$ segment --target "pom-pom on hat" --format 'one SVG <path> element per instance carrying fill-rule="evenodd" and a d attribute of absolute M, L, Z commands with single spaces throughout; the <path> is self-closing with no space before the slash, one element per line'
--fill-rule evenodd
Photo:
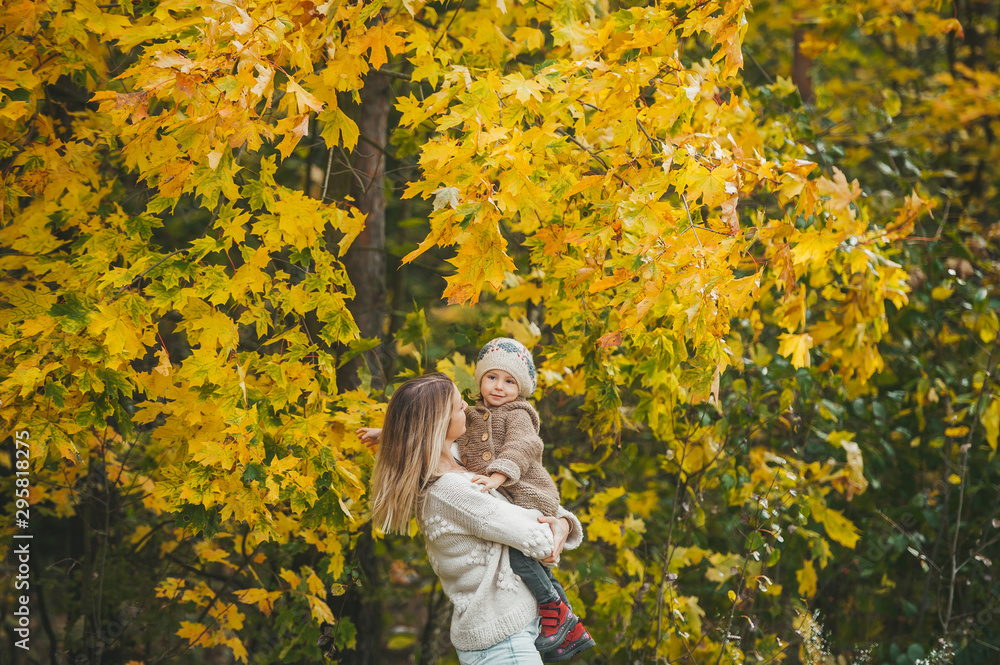
<path fill-rule="evenodd" d="M 504 370 L 513 376 L 517 382 L 520 397 L 528 397 L 534 392 L 536 385 L 536 373 L 531 353 L 522 343 L 510 338 L 496 338 L 484 345 L 479 354 L 475 370 L 474 378 L 477 386 L 481 385 L 482 375 L 491 370 Z"/>

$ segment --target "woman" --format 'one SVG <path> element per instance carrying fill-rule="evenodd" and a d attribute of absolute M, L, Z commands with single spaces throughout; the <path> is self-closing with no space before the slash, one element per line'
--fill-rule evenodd
<path fill-rule="evenodd" d="M 543 517 L 540 512 L 512 505 L 494 490 L 484 494 L 471 481 L 473 475 L 456 462 L 450 446 L 465 430 L 464 401 L 455 385 L 445 374 L 435 373 L 409 380 L 395 391 L 388 406 L 373 476 L 372 521 L 385 532 L 407 533 L 414 512 L 425 535 L 429 559 L 455 609 L 450 635 L 462 665 L 485 663 L 541 663 L 534 641 L 537 636 L 537 602 L 527 588 L 511 570 L 505 544 L 546 563 L 557 563 L 562 547 L 577 547 L 582 539 L 582 528 L 576 518 L 560 507 L 557 517 Z M 594 644 L 581 626 L 582 634 L 560 651 L 547 656 L 547 660 L 562 660 Z"/>

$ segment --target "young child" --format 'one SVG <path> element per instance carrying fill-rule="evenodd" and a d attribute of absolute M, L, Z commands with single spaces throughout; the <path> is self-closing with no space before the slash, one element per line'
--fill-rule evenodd
<path fill-rule="evenodd" d="M 487 343 L 479 353 L 474 376 L 480 392 L 473 407 L 466 406 L 467 432 L 456 440 L 452 453 L 468 470 L 477 474 L 471 481 L 482 486 L 482 491 L 497 489 L 518 506 L 537 509 L 547 516 L 555 516 L 560 503 L 557 487 L 541 463 L 543 444 L 538 434 L 539 420 L 537 412 L 525 399 L 535 391 L 536 373 L 531 354 L 525 346 L 510 338 L 496 338 Z M 548 568 L 514 548 L 509 548 L 510 567 L 522 580 L 538 601 L 541 624 L 536 646 L 547 662 L 560 661 L 594 646 L 594 641 L 569 606 L 563 588 Z M 373 441 L 379 437 L 381 429 L 363 428 L 357 431 L 363 441 Z"/>

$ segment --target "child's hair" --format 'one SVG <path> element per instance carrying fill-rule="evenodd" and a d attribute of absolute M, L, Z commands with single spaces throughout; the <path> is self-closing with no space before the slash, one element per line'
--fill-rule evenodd
<path fill-rule="evenodd" d="M 423 490 L 436 476 L 436 469 L 443 450 L 451 415 L 450 407 L 454 383 L 444 373 L 432 373 L 408 380 L 395 391 L 389 401 L 382 431 L 380 446 L 373 473 L 372 520 L 375 526 L 386 532 L 407 533 L 409 522 Z"/>

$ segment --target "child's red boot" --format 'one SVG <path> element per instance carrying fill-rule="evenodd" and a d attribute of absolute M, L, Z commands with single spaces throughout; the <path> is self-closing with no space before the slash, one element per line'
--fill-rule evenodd
<path fill-rule="evenodd" d="M 551 602 L 539 604 L 540 626 L 540 632 L 535 641 L 535 645 L 539 652 L 545 652 L 559 647 L 567 635 L 578 622 L 578 618 L 564 601 L 559 599 Z"/>
<path fill-rule="evenodd" d="M 543 662 L 553 662 L 564 661 L 581 652 L 594 647 L 596 644 L 580 621 L 579 620 L 567 635 L 565 639 L 557 648 L 542 654 Z"/>

